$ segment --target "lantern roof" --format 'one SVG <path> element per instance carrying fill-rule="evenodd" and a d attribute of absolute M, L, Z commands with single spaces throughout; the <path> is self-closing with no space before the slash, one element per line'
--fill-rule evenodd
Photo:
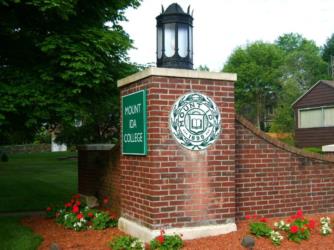
<path fill-rule="evenodd" d="M 158 22 L 165 23 L 179 22 L 184 23 L 191 25 L 193 20 L 192 14 L 190 14 L 190 6 L 188 7 L 187 12 L 187 13 L 183 11 L 182 7 L 178 4 L 176 3 L 174 3 L 169 6 L 168 5 L 166 11 L 162 5 L 162 10 L 160 14 L 156 18 Z"/>
<path fill-rule="evenodd" d="M 179 4 L 175 3 L 174 3 L 170 5 L 163 14 L 185 14 L 183 10 Z"/>

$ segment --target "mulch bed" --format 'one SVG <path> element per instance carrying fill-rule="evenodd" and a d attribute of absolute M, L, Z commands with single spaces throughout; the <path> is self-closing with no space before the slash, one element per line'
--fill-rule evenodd
<path fill-rule="evenodd" d="M 108 244 L 113 237 L 125 234 L 114 228 L 98 231 L 91 230 L 80 232 L 76 232 L 71 230 L 65 229 L 61 226 L 56 224 L 52 219 L 47 219 L 40 217 L 30 217 L 22 220 L 23 224 L 33 229 L 38 234 L 40 234 L 45 239 L 38 250 L 49 250 L 50 245 L 54 242 L 57 243 L 61 250 L 73 249 L 92 250 L 105 250 L 109 249 Z M 279 249 L 298 250 L 334 250 L 334 234 L 330 234 L 329 236 L 321 236 L 318 231 L 320 227 L 319 219 L 324 216 L 329 216 L 334 224 L 334 214 L 318 214 L 320 215 L 304 216 L 307 218 L 312 218 L 316 220 L 316 230 L 312 232 L 311 238 L 307 241 L 304 241 L 300 244 L 294 243 L 284 238 L 280 247 L 273 246 L 269 239 L 259 238 L 256 241 L 254 250 L 275 250 Z M 248 226 L 248 222 L 244 221 L 238 223 L 238 231 L 220 236 L 209 237 L 193 240 L 185 241 L 183 250 L 245 250 L 240 244 L 243 237 L 249 234 Z M 269 225 L 273 225 L 274 221 L 278 221 L 279 219 L 269 219 Z"/>

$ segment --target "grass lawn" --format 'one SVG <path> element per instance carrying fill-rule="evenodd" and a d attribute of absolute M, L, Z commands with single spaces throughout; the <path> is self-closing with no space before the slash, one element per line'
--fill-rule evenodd
<path fill-rule="evenodd" d="M 321 147 L 306 147 L 302 149 L 305 151 L 315 153 L 323 154 L 322 149 Z"/>
<path fill-rule="evenodd" d="M 32 232 L 32 230 L 28 228 L 21 225 L 20 222 L 20 218 L 6 217 L 8 218 L 0 218 L 0 249 L 5 250 L 35 250 L 40 244 L 43 240 L 42 237 Z"/>
<path fill-rule="evenodd" d="M 71 156 L 76 156 L 76 153 L 70 152 L 52 152 L 48 153 L 43 153 L 23 154 L 11 155 L 8 162 L 0 162 L 0 212 L 44 210 L 48 204 L 56 204 L 61 203 L 68 199 L 77 192 L 77 160 L 70 159 L 60 160 L 59 158 Z"/>

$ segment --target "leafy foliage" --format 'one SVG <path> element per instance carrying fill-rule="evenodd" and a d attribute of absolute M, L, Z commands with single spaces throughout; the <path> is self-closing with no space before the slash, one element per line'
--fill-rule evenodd
<path fill-rule="evenodd" d="M 270 107 L 275 105 L 278 95 L 282 89 L 279 80 L 280 74 L 279 67 L 282 65 L 283 51 L 276 46 L 272 44 L 261 42 L 255 42 L 244 47 L 240 47 L 235 50 L 224 67 L 224 71 L 229 72 L 236 72 L 238 75 L 238 79 L 235 87 L 236 103 L 237 111 L 255 123 L 260 127 L 260 124 L 264 122 L 266 110 Z"/>
<path fill-rule="evenodd" d="M 197 69 L 195 70 L 200 71 L 209 72 L 210 70 L 208 66 L 206 65 L 199 65 Z"/>
<path fill-rule="evenodd" d="M 334 56 L 334 32 L 327 40 L 323 48 L 322 56 L 323 60 L 330 64 L 331 61 L 331 56 Z"/>
<path fill-rule="evenodd" d="M 302 93 L 302 92 L 298 86 L 293 80 L 288 80 L 282 83 L 282 90 L 278 97 L 276 108 L 274 111 L 274 115 L 270 129 L 270 131 L 279 133 L 284 132 L 293 132 L 295 125 L 294 114 L 291 105 Z"/>
<path fill-rule="evenodd" d="M 74 195 L 70 201 L 66 203 L 61 207 L 54 207 L 50 206 L 46 209 L 48 217 L 55 217 L 55 221 L 59 224 L 63 225 L 65 228 L 72 229 L 76 231 L 82 231 L 91 228 L 95 230 L 102 230 L 109 227 L 117 227 L 118 220 L 115 214 L 104 211 L 100 211 L 96 209 L 92 209 L 88 207 L 82 199 L 80 199 L 80 194 Z"/>
<path fill-rule="evenodd" d="M 299 34 L 293 33 L 281 35 L 273 44 L 261 42 L 255 42 L 242 47 L 237 48 L 232 54 L 225 65 L 223 70 L 229 72 L 234 72 L 238 74 L 238 79 L 235 86 L 236 104 L 237 111 L 256 124 L 259 128 L 268 129 L 268 122 L 270 121 L 272 127 L 269 129 L 273 132 L 292 132 L 294 128 L 294 120 L 291 105 L 298 97 L 312 86 L 316 82 L 321 79 L 328 79 L 328 65 L 321 57 L 321 51 L 312 40 L 308 40 Z"/>
<path fill-rule="evenodd" d="M 320 48 L 317 47 L 314 41 L 305 39 L 299 34 L 291 33 L 280 36 L 276 42 L 277 46 L 281 48 L 285 52 L 285 56 L 284 63 L 282 66 L 281 71 L 283 83 L 287 81 L 294 82 L 300 89 L 303 92 L 307 90 L 320 79 L 326 79 L 329 77 L 328 74 L 327 63 L 322 60 Z"/>
<path fill-rule="evenodd" d="M 0 23 L 0 85 L 0 131 L 2 135 L 1 143 L 9 143 L 19 140 L 24 142 L 32 140 L 33 136 L 45 123 L 48 129 L 60 131 L 64 131 L 73 126 L 75 120 L 80 120 L 85 124 L 84 131 L 89 127 L 90 137 L 85 137 L 84 140 L 108 140 L 116 134 L 109 129 L 118 127 L 116 122 L 108 120 L 111 115 L 117 113 L 118 107 L 118 92 L 115 81 L 136 70 L 136 67 L 127 63 L 127 50 L 131 47 L 132 41 L 119 24 L 119 22 L 125 20 L 124 10 L 129 7 L 138 7 L 140 0 L 102 1 L 93 2 L 86 0 L 33 0 L 27 1 L 1 0 L 0 5 L 1 18 Z M 21 135 L 16 140 L 10 140 L 10 135 L 16 131 L 20 131 Z M 95 120 L 95 113 L 108 118 Z M 108 130 L 104 133 L 107 124 Z M 68 135 L 64 139 L 70 139 Z"/>
<path fill-rule="evenodd" d="M 130 236 L 121 236 L 114 238 L 110 243 L 110 247 L 114 250 L 143 250 L 144 248 L 144 244 L 137 238 Z"/>
<path fill-rule="evenodd" d="M 175 235 L 165 235 L 165 234 L 164 230 L 161 230 L 160 235 L 155 238 L 156 239 L 151 240 L 150 245 L 150 249 L 155 250 L 178 250 L 182 248 L 183 244 L 182 238 L 178 235 L 174 234 Z"/>
<path fill-rule="evenodd" d="M 106 212 L 98 212 L 100 213 L 95 213 L 95 216 L 92 221 L 92 228 L 95 230 L 102 230 L 109 227 L 116 227 L 117 225 L 117 221 L 116 217 L 114 217 L 112 218 L 110 214 Z"/>
<path fill-rule="evenodd" d="M 292 222 L 290 224 L 286 224 L 283 220 L 278 223 L 275 223 L 275 226 L 281 230 L 285 231 L 287 234 L 288 239 L 297 243 L 299 243 L 303 240 L 308 240 L 311 235 L 311 230 L 315 228 L 315 221 L 312 219 L 308 220 L 304 218 L 302 210 L 298 210 L 295 215 L 292 215 L 289 220 Z"/>
<path fill-rule="evenodd" d="M 0 150 L 0 158 L 2 162 L 8 162 L 9 158 L 7 154 L 5 152 L 1 152 Z"/>
<path fill-rule="evenodd" d="M 269 237 L 272 230 L 265 222 L 253 222 L 249 224 L 250 230 L 251 233 L 257 237 Z"/>

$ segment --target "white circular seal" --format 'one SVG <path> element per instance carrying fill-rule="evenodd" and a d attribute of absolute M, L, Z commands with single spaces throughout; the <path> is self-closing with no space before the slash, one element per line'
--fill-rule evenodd
<path fill-rule="evenodd" d="M 170 115 L 170 128 L 175 139 L 184 147 L 191 150 L 201 150 L 206 149 L 209 145 L 213 144 L 218 137 L 220 132 L 220 123 L 221 119 L 219 109 L 212 99 L 201 93 L 189 93 L 180 97 L 174 105 Z"/>

